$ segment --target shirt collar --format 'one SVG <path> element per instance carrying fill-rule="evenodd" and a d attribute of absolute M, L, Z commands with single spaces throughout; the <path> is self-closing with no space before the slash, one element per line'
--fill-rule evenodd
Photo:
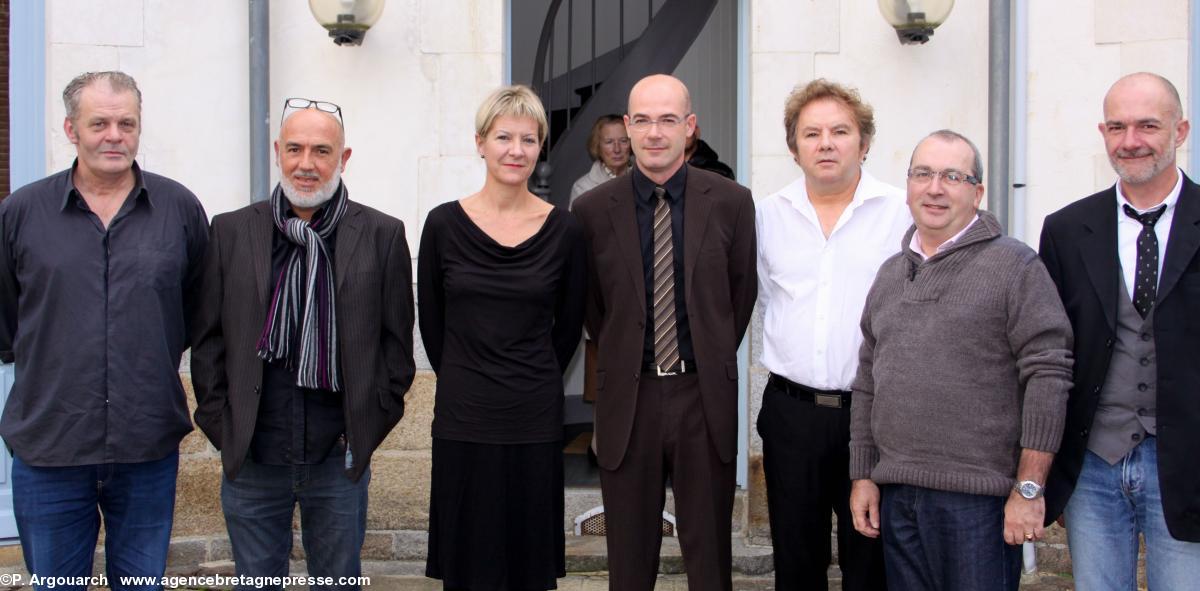
<path fill-rule="evenodd" d="M 136 198 L 144 197 L 148 205 L 153 206 L 153 202 L 145 185 L 144 176 L 137 162 L 135 160 L 132 165 L 132 169 L 135 181 L 134 187 L 131 193 Z M 68 170 L 66 187 L 64 192 L 60 210 L 64 210 L 71 201 L 71 196 L 80 196 L 74 184 L 74 173 L 78 164 L 78 159 L 76 158 Z"/>
<path fill-rule="evenodd" d="M 1123 192 L 1119 181 L 1115 183 L 1116 199 L 1116 206 L 1118 210 L 1118 220 L 1126 217 L 1122 210 L 1124 205 L 1128 204 L 1139 213 L 1144 213 L 1165 204 L 1167 209 L 1164 212 L 1172 210 L 1177 202 L 1181 192 L 1184 175 L 1182 169 L 1177 169 L 1177 180 L 1175 186 L 1167 195 L 1163 202 L 1146 210 L 1139 209 L 1129 202 Z"/>
<path fill-rule="evenodd" d="M 949 249 L 965 235 L 979 220 L 979 215 L 977 212 L 970 222 L 961 230 L 953 236 L 938 246 L 935 250 L 934 256 L 943 252 Z M 914 231 L 909 246 L 911 250 L 925 260 L 932 257 L 926 256 L 922 248 L 920 239 L 919 232 Z"/>
<path fill-rule="evenodd" d="M 666 191 L 668 200 L 674 204 L 678 204 L 680 199 L 682 199 L 686 185 L 686 173 L 687 165 L 684 164 L 662 185 Z M 648 178 L 635 163 L 632 167 L 632 176 L 636 194 L 639 200 L 650 202 L 653 197 L 653 190 L 657 186 L 655 182 Z"/>
<path fill-rule="evenodd" d="M 853 210 L 871 200 L 887 197 L 892 191 L 891 187 L 875 178 L 862 168 L 860 178 L 851 202 L 846 209 Z M 797 179 L 780 191 L 780 195 L 791 203 L 795 207 L 802 210 L 813 210 L 807 191 L 804 175 Z"/>

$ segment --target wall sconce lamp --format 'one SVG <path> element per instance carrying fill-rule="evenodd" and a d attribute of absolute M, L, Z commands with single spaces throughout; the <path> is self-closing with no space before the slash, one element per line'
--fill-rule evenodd
<path fill-rule="evenodd" d="M 367 30 L 377 22 L 383 9 L 386 0 L 309 0 L 309 7 L 314 17 L 323 27 L 329 31 L 329 35 L 337 45 L 361 45 Z"/>
<path fill-rule="evenodd" d="M 929 41 L 935 29 L 945 21 L 954 4 L 954 0 L 878 0 L 879 9 L 882 15 L 896 31 L 901 44 L 923 44 Z"/>

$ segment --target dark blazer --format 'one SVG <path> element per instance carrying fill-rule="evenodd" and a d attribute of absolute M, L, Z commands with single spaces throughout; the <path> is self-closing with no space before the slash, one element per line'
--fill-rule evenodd
<path fill-rule="evenodd" d="M 355 461 L 346 474 L 356 482 L 368 465 L 372 453 L 404 414 L 404 397 L 415 376 L 412 343 L 414 315 L 411 275 L 411 260 L 402 222 L 351 200 L 337 230 L 334 269 L 338 339 L 348 445 Z M 247 455 L 256 424 L 264 365 L 255 350 L 265 322 L 269 298 L 275 287 L 271 272 L 272 235 L 275 230 L 269 202 L 261 202 L 213 218 L 198 305 L 194 318 L 191 370 L 197 403 L 194 420 L 221 454 L 226 475 L 234 480 Z"/>
<path fill-rule="evenodd" d="M 1057 287 L 1075 334 L 1074 388 L 1070 391 L 1064 435 L 1046 487 L 1046 524 L 1058 517 L 1068 501 L 1081 469 L 1088 437 L 1110 361 L 1116 332 L 1120 266 L 1117 249 L 1117 205 L 1115 188 L 1110 188 L 1067 206 L 1045 219 L 1039 251 Z M 1173 538 L 1200 543 L 1200 473 L 1195 455 L 1200 452 L 1200 255 L 1200 187 L 1185 177 L 1172 222 L 1154 310 L 1154 333 L 1157 361 L 1157 423 L 1159 479 L 1166 522 Z"/>
<path fill-rule="evenodd" d="M 735 354 L 750 319 L 757 293 L 754 205 L 749 190 L 719 175 L 689 166 L 684 197 L 684 289 L 705 418 L 715 450 L 722 461 L 728 462 L 736 456 L 738 367 Z M 594 444 L 600 466 L 615 471 L 625 455 L 634 419 L 638 381 L 641 377 L 646 315 L 645 278 L 635 208 L 635 193 L 631 175 L 623 175 L 598 187 L 578 199 L 573 207 L 589 245 L 589 292 L 585 324 L 598 346 Z"/>

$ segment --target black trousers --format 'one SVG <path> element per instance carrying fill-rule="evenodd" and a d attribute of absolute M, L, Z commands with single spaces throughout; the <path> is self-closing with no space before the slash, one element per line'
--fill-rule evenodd
<path fill-rule="evenodd" d="M 831 562 L 832 513 L 837 513 L 838 562 L 842 572 L 844 591 L 886 589 L 881 541 L 863 536 L 854 529 L 849 507 L 850 482 L 848 477 L 850 408 L 821 407 L 768 384 L 764 391 L 762 407 L 757 420 L 758 431 L 763 441 L 764 463 L 775 568 L 776 590 L 828 590 L 827 570 Z"/>
<path fill-rule="evenodd" d="M 644 373 L 639 383 L 635 418 L 626 455 L 615 471 L 601 469 L 602 492 L 606 518 L 610 590 L 617 591 L 653 591 L 658 571 L 666 477 L 670 474 L 675 500 L 677 528 L 689 591 L 731 591 L 731 528 L 735 481 L 735 462 L 721 462 L 709 437 L 696 374 L 660 378 Z"/>

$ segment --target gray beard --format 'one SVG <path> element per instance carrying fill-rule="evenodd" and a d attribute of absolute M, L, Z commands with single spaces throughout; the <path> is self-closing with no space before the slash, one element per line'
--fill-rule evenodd
<path fill-rule="evenodd" d="M 297 189 L 290 181 L 288 177 L 281 175 L 280 184 L 285 196 L 292 206 L 307 209 L 314 209 L 326 203 L 333 197 L 339 186 L 341 173 L 340 163 L 333 173 L 329 181 L 317 188 L 314 192 L 307 194 Z"/>

